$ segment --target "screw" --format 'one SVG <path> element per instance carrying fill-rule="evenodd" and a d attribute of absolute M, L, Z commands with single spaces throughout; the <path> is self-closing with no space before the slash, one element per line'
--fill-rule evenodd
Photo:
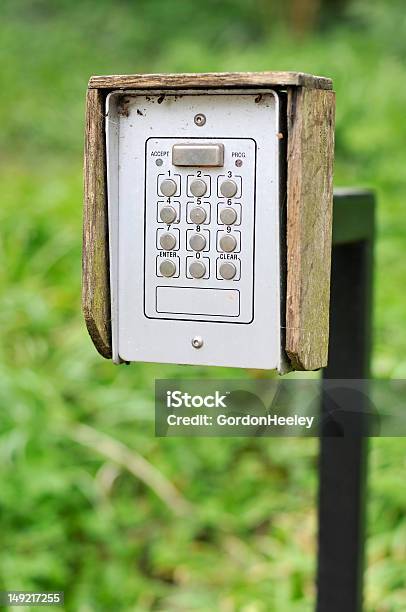
<path fill-rule="evenodd" d="M 204 114 L 203 114 L 200 113 L 195 115 L 194 120 L 195 124 L 200 127 L 204 125 L 206 122 L 206 118 Z"/>
<path fill-rule="evenodd" d="M 195 336 L 192 340 L 192 346 L 196 349 L 200 349 L 203 345 L 203 339 L 199 336 Z"/>

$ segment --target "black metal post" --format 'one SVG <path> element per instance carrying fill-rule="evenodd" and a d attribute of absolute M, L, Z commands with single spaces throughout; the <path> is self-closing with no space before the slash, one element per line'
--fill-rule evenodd
<path fill-rule="evenodd" d="M 362 608 L 362 592 L 364 560 L 367 436 L 357 435 L 342 428 L 334 429 L 326 418 L 326 425 L 320 439 L 319 492 L 319 532 L 318 537 L 317 612 L 360 612 Z M 334 201 L 329 363 L 323 374 L 323 379 L 368 379 L 370 372 L 371 306 L 375 204 L 373 194 L 369 192 L 344 190 L 335 192 Z M 323 389 L 322 414 L 325 418 L 332 413 L 332 407 L 335 403 L 334 392 Z M 355 414 L 361 428 L 365 427 L 364 414 L 361 409 Z M 353 402 L 359 404 L 359 395 Z"/>

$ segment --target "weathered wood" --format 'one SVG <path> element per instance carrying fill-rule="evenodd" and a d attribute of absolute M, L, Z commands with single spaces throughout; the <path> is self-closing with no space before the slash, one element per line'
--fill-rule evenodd
<path fill-rule="evenodd" d="M 332 216 L 335 97 L 334 92 L 302 88 L 293 88 L 288 91 L 288 160 L 287 213 L 287 290 L 286 313 L 286 350 L 294 369 L 312 370 L 324 367 L 327 363 L 328 351 Z"/>
<path fill-rule="evenodd" d="M 332 79 L 299 72 L 268 72 L 261 72 L 209 73 L 161 74 L 112 75 L 108 76 L 92 76 L 89 81 L 89 88 L 104 89 L 152 89 L 223 88 L 268 87 L 277 87 L 294 86 L 332 90 Z"/>
<path fill-rule="evenodd" d="M 106 173 L 104 127 L 104 96 L 102 92 L 94 89 L 87 91 L 85 144 L 84 163 L 84 209 L 82 275 L 82 308 L 87 328 L 94 344 L 101 355 L 107 358 L 111 358 L 111 329 L 109 277 L 108 238 L 108 226 L 106 192 Z"/>

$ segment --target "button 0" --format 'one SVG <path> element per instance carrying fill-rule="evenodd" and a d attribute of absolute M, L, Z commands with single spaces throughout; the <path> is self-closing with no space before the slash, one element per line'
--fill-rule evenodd
<path fill-rule="evenodd" d="M 196 179 L 191 182 L 190 187 L 190 191 L 194 197 L 200 197 L 204 196 L 207 190 L 207 187 L 206 182 L 200 179 Z"/>
<path fill-rule="evenodd" d="M 189 273 L 192 278 L 199 279 L 203 277 L 206 273 L 206 267 L 204 263 L 200 261 L 195 261 L 190 264 L 189 269 Z"/>
<path fill-rule="evenodd" d="M 164 206 L 160 211 L 160 218 L 164 223 L 169 224 L 173 223 L 176 219 L 177 215 L 175 208 L 171 206 Z"/>
<path fill-rule="evenodd" d="M 171 197 L 175 194 L 177 190 L 177 186 L 175 181 L 171 179 L 165 179 L 161 182 L 160 186 L 160 190 L 163 195 L 167 197 Z"/>
<path fill-rule="evenodd" d="M 234 208 L 228 207 L 223 209 L 222 209 L 220 213 L 220 219 L 223 224 L 227 225 L 231 225 L 235 223 L 237 219 L 237 212 Z"/>
<path fill-rule="evenodd" d="M 204 223 L 206 219 L 207 215 L 205 209 L 200 207 L 196 207 L 190 210 L 190 218 L 191 222 L 196 224 L 199 225 Z"/>
<path fill-rule="evenodd" d="M 219 271 L 219 273 L 222 278 L 226 280 L 232 280 L 235 276 L 237 271 L 236 267 L 233 263 L 227 262 L 220 264 Z"/>
<path fill-rule="evenodd" d="M 160 263 L 159 268 L 159 270 L 161 274 L 165 277 L 171 277 L 175 274 L 176 270 L 176 266 L 174 262 L 170 260 L 164 260 Z"/>
<path fill-rule="evenodd" d="M 169 233 L 164 233 L 160 236 L 159 243 L 160 241 L 160 246 L 165 250 L 173 250 L 176 245 L 176 238 L 173 234 Z"/>
<path fill-rule="evenodd" d="M 220 238 L 219 243 L 219 245 L 221 249 L 225 252 L 232 252 L 236 249 L 237 243 L 236 239 L 234 236 L 230 235 L 224 235 Z"/>
<path fill-rule="evenodd" d="M 201 234 L 193 234 L 190 239 L 189 242 L 190 247 L 195 251 L 202 251 L 206 246 L 206 238 Z"/>
<path fill-rule="evenodd" d="M 222 195 L 226 198 L 231 198 L 235 196 L 237 192 L 237 184 L 232 180 L 226 180 L 224 181 L 223 181 L 220 187 L 220 191 Z"/>

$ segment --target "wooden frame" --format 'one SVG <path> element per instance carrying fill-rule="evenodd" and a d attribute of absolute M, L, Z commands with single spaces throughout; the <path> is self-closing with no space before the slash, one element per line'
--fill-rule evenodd
<path fill-rule="evenodd" d="M 334 142 L 335 97 L 330 79 L 296 72 L 253 72 L 244 73 L 162 74 L 95 76 L 90 79 L 87 92 L 84 170 L 84 200 L 82 308 L 89 333 L 96 348 L 105 358 L 111 358 L 111 342 L 106 167 L 104 124 L 106 95 L 112 90 L 240 89 L 273 88 L 287 93 L 287 130 L 286 191 L 287 197 L 286 218 L 286 326 L 285 349 L 293 369 L 314 370 L 327 365 L 328 345 L 332 210 L 332 185 Z"/>

